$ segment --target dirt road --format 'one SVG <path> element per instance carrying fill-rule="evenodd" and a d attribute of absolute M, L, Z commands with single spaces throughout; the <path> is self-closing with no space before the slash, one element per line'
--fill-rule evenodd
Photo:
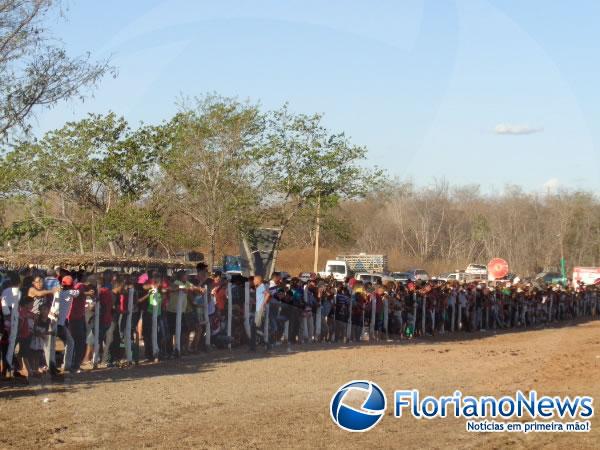
<path fill-rule="evenodd" d="M 40 384 L 29 386 L 0 385 L 1 447 L 23 447 L 58 446 L 66 448 L 103 447 L 107 448 L 172 447 L 317 448 L 323 447 L 382 448 L 597 448 L 600 441 L 600 320 L 567 327 L 495 335 L 481 333 L 479 340 L 467 335 L 449 340 L 346 347 L 338 345 L 307 346 L 301 351 L 290 354 L 278 350 L 266 358 L 261 352 L 250 354 L 243 350 L 188 357 L 182 360 L 142 366 L 130 369 L 107 369 L 77 375 L 61 384 Z M 410 418 L 394 419 L 391 406 L 379 425 L 369 432 L 361 434 L 343 432 L 332 423 L 328 410 L 330 398 L 340 385 L 352 379 L 369 379 L 377 382 L 389 396 L 395 389 L 414 388 L 433 395 L 448 395 L 460 388 L 465 395 L 500 395 L 535 389 L 542 395 L 590 395 L 596 398 L 596 413 L 590 433 L 466 433 L 464 419 L 417 420 Z"/>

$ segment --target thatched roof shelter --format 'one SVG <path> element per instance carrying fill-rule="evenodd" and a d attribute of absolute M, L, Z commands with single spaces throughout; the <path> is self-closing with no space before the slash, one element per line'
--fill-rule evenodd
<path fill-rule="evenodd" d="M 79 268 L 85 268 L 86 270 L 116 268 L 125 269 L 191 269 L 196 267 L 196 262 L 170 259 L 161 259 L 142 257 L 121 257 L 104 254 L 69 254 L 39 253 L 12 253 L 10 254 L 0 254 L 0 266 L 12 269 L 18 269 L 32 266 L 40 268 L 50 268 L 58 266 L 68 269 Z"/>

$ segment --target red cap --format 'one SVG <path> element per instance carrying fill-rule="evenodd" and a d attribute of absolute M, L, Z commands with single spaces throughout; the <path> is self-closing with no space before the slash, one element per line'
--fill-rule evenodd
<path fill-rule="evenodd" d="M 72 286 L 73 284 L 73 279 L 71 276 L 67 275 L 62 278 L 62 283 L 61 281 L 62 286 Z"/>

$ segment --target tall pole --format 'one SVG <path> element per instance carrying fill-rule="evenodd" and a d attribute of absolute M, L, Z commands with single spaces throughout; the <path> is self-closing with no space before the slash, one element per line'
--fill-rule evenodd
<path fill-rule="evenodd" d="M 313 272 L 317 273 L 318 271 L 319 244 L 320 224 L 320 215 L 321 203 L 320 194 L 319 192 L 317 199 L 316 223 L 315 236 L 314 262 L 313 268 Z"/>
<path fill-rule="evenodd" d="M 562 281 L 563 286 L 566 286 L 566 266 L 564 256 L 564 250 L 562 233 L 561 232 L 560 245 L 560 254 L 561 252 L 560 266 Z"/>
<path fill-rule="evenodd" d="M 562 281 L 562 286 L 566 286 L 567 277 L 566 276 L 566 262 L 564 258 L 564 254 L 563 235 L 562 231 L 560 232 L 558 236 L 560 237 L 560 269 Z M 562 224 L 561 226 L 561 231 L 562 229 Z"/>

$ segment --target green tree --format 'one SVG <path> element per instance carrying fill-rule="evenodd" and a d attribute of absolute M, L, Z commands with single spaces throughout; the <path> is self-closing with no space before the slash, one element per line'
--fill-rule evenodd
<path fill-rule="evenodd" d="M 315 238 L 315 247 L 314 270 L 317 270 L 320 228 L 323 209 L 335 207 L 343 199 L 349 199 L 363 196 L 379 186 L 383 179 L 383 172 L 378 169 L 367 169 L 358 164 L 366 158 L 367 151 L 365 147 L 353 144 L 344 133 L 332 133 L 322 123 L 322 115 L 292 114 L 286 106 L 270 114 L 265 146 L 260 149 L 261 165 L 263 169 L 264 187 L 268 193 L 267 199 L 275 205 L 271 209 L 275 223 L 281 228 L 282 234 L 296 215 L 305 208 L 314 208 Z"/>
<path fill-rule="evenodd" d="M 70 229 L 76 238 L 79 252 L 85 252 L 85 234 L 91 232 L 92 224 L 97 229 L 94 238 L 103 236 L 102 224 L 104 217 L 109 216 L 115 208 L 127 208 L 141 200 L 149 185 L 163 135 L 160 127 L 142 127 L 132 131 L 123 117 L 110 113 L 104 116 L 90 114 L 87 118 L 77 122 L 69 122 L 62 128 L 48 133 L 38 141 L 21 143 L 3 159 L 2 165 L 9 174 L 13 194 L 38 199 L 37 207 L 30 207 L 29 212 L 33 219 L 41 222 L 51 220 Z M 116 254 L 126 230 L 112 227 L 105 234 L 111 254 Z"/>
<path fill-rule="evenodd" d="M 255 163 L 256 147 L 260 145 L 263 126 L 263 118 L 257 106 L 234 99 L 212 95 L 192 100 L 192 106 L 185 105 L 170 124 L 171 134 L 171 144 L 161 156 L 161 165 L 165 178 L 165 184 L 171 187 L 171 195 L 178 210 L 190 218 L 205 234 L 209 249 L 208 266 L 214 265 L 217 242 L 225 230 L 231 230 L 231 224 L 236 224 L 236 228 L 241 228 L 252 219 L 258 199 L 256 192 Z"/>

